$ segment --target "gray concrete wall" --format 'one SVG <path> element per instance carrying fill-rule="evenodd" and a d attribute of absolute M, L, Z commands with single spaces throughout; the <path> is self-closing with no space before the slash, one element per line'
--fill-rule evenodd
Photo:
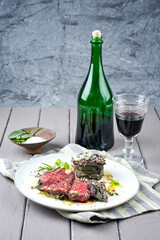
<path fill-rule="evenodd" d="M 73 0 L 0 0 L 0 106 L 48 106 L 75 107 L 78 92 L 87 74 L 90 61 L 90 42 L 91 32 L 95 29 L 101 29 L 104 41 L 103 48 L 103 63 L 105 72 L 109 83 L 114 93 L 127 92 L 133 92 L 145 94 L 150 97 L 151 104 L 156 106 L 160 105 L 160 62 L 159 58 L 160 54 L 160 0 Z"/>

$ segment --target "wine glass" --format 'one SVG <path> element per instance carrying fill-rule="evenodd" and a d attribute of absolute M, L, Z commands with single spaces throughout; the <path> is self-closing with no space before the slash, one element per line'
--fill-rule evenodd
<path fill-rule="evenodd" d="M 121 136 L 124 138 L 125 142 L 125 147 L 123 150 L 124 154 L 116 156 L 119 157 L 123 158 L 126 160 L 135 161 L 141 164 L 143 163 L 143 159 L 139 156 L 133 155 L 134 150 L 133 149 L 133 141 L 136 136 L 140 133 L 145 114 L 147 111 L 148 104 L 150 99 L 142 95 L 126 93 L 127 94 L 118 94 L 113 97 L 113 102 L 118 130 Z"/>

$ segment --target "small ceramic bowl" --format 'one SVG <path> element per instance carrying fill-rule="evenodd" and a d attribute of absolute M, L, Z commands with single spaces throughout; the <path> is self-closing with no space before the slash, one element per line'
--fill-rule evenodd
<path fill-rule="evenodd" d="M 42 152 L 42 146 L 49 142 L 50 141 L 55 138 L 56 134 L 54 131 L 46 128 L 43 128 L 37 132 L 34 136 L 36 137 L 40 137 L 44 139 L 44 141 L 43 142 L 29 143 L 24 143 L 26 142 L 21 143 L 17 143 L 11 140 L 11 142 L 12 142 L 19 146 L 23 147 L 25 152 L 29 154 L 34 154 Z M 33 133 L 40 128 L 38 127 L 32 127 L 28 128 L 24 128 L 20 130 L 22 130 L 29 131 L 30 129 L 31 133 Z"/>

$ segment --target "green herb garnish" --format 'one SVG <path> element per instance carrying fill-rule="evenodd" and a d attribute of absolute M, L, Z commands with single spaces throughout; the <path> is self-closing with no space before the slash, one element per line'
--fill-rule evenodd
<path fill-rule="evenodd" d="M 26 141 L 28 139 L 34 136 L 37 132 L 41 130 L 42 128 L 37 129 L 34 133 L 31 134 L 31 128 L 28 132 L 24 130 L 17 130 L 13 132 L 10 134 L 9 134 L 8 138 L 13 141 L 17 143 L 22 143 Z"/>
<path fill-rule="evenodd" d="M 62 167 L 66 169 L 67 171 L 70 167 L 69 164 L 67 162 L 63 162 L 65 163 L 62 163 Z"/>
<path fill-rule="evenodd" d="M 32 135 L 33 136 L 39 131 L 43 128 L 40 128 L 36 130 Z M 30 133 L 31 129 L 30 129 L 28 133 Z"/>
<path fill-rule="evenodd" d="M 112 179 L 110 180 L 111 182 L 111 184 L 116 186 L 120 185 L 119 182 Z"/>
<path fill-rule="evenodd" d="M 55 162 L 55 166 L 56 165 L 60 167 L 63 163 L 60 159 L 56 159 L 58 160 Z"/>
<path fill-rule="evenodd" d="M 46 165 L 43 167 L 38 167 L 40 168 L 36 171 L 39 172 L 45 170 L 49 171 L 55 169 L 55 166 L 51 166 L 47 164 L 43 163 L 42 164 Z"/>
<path fill-rule="evenodd" d="M 45 163 L 41 163 L 46 166 L 40 166 L 37 171 L 38 172 L 46 170 L 49 171 L 54 169 L 58 167 L 61 167 L 66 169 L 67 171 L 70 167 L 69 164 L 66 162 L 64 162 L 59 159 L 57 159 L 54 165 L 55 166 L 51 166 Z"/>

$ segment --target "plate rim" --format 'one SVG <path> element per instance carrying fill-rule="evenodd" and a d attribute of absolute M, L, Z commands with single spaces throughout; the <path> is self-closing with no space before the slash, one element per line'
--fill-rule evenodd
<path fill-rule="evenodd" d="M 62 211 L 69 212 L 90 212 L 101 211 L 111 209 L 121 205 L 127 202 L 133 198 L 138 192 L 140 188 L 140 182 L 138 178 L 135 173 L 124 165 L 119 162 L 115 161 L 111 159 L 106 158 L 106 160 L 108 160 L 123 167 L 128 171 L 132 173 L 137 181 L 137 187 L 134 193 L 127 198 L 126 198 L 122 201 L 119 203 L 113 205 L 115 206 L 107 206 L 107 203 L 104 202 L 104 205 L 106 206 L 85 209 L 78 209 L 80 210 L 68 208 L 66 210 L 67 205 L 64 206 L 64 208 L 62 207 L 47 205 L 37 201 L 31 196 L 23 191 L 23 187 L 22 189 L 20 188 L 19 187 L 17 183 L 17 176 L 22 167 L 22 170 L 26 164 L 27 165 L 31 163 L 29 162 L 36 161 L 37 158 L 40 158 L 48 156 L 49 155 L 42 155 L 44 156 L 39 156 L 35 158 L 34 157 L 32 158 L 28 161 L 22 164 L 17 170 L 15 174 L 14 181 L 14 183 L 19 192 L 24 196 L 35 203 L 48 208 Z M 59 155 L 71 156 L 75 155 L 74 153 L 72 154 L 58 153 L 54 153 L 53 152 L 54 156 Z M 58 201 L 63 201 L 61 200 L 60 200 Z M 97 201 L 95 202 L 100 202 L 98 201 Z M 81 205 L 81 202 L 80 203 Z"/>

